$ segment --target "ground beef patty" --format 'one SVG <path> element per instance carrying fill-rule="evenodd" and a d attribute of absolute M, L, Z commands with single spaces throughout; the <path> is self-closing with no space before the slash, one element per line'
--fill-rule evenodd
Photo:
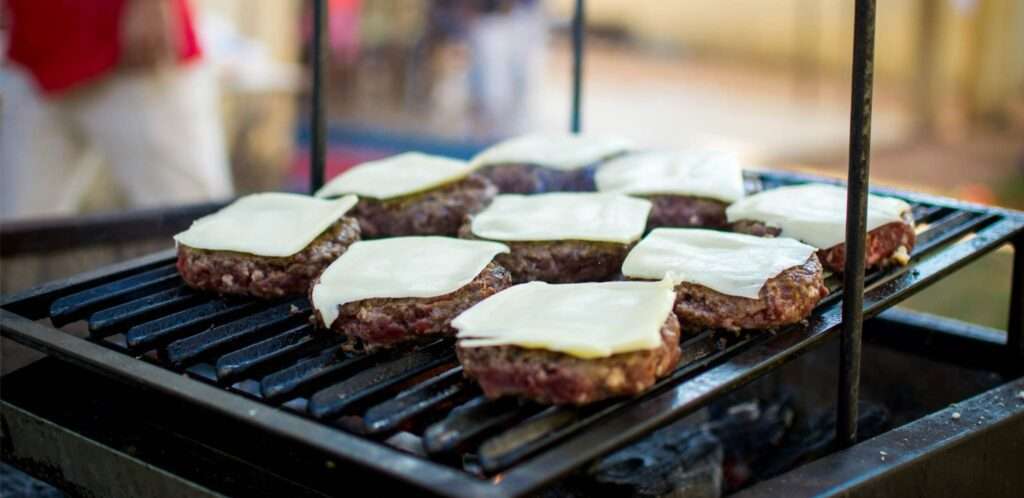
<path fill-rule="evenodd" d="M 330 326 L 331 330 L 359 340 L 365 350 L 369 351 L 391 347 L 403 343 L 454 335 L 455 331 L 450 324 L 451 320 L 463 311 L 484 299 L 510 286 L 511 282 L 509 272 L 497 264 L 491 262 L 468 284 L 453 292 L 441 296 L 422 298 L 372 298 L 344 304 L 340 307 L 338 316 Z M 314 314 L 316 322 L 323 328 L 322 318 L 319 312 Z"/>
<path fill-rule="evenodd" d="M 693 332 L 709 329 L 719 329 L 732 331 L 770 329 L 799 322 L 807 317 L 821 299 L 827 296 L 828 291 L 823 282 L 823 269 L 816 256 L 812 255 L 803 265 L 787 269 L 765 282 L 757 299 L 753 299 L 723 294 L 702 285 L 684 282 L 677 285 L 675 289 L 677 295 L 674 309 L 684 331 Z"/>
<path fill-rule="evenodd" d="M 727 226 L 726 208 L 728 204 L 724 202 L 712 199 L 679 195 L 650 195 L 644 197 L 652 202 L 652 208 L 648 220 L 647 229 L 651 230 L 661 227 L 688 227 L 721 228 Z"/>
<path fill-rule="evenodd" d="M 219 251 L 199 249 L 179 244 L 177 266 L 183 280 L 191 287 L 221 294 L 249 295 L 262 298 L 274 298 L 290 295 L 301 295 L 307 293 L 313 280 L 331 263 L 345 252 L 350 245 L 360 239 L 360 226 L 354 218 L 346 216 L 340 219 L 299 252 L 289 257 L 268 257 L 228 251 Z"/>
<path fill-rule="evenodd" d="M 494 260 L 511 273 L 513 284 L 538 281 L 553 283 L 571 283 L 604 281 L 611 280 L 618 276 L 623 262 L 632 245 L 609 242 L 599 242 L 574 240 L 562 241 L 497 241 L 505 244 L 510 248 L 510 252 L 496 255 Z M 459 237 L 470 239 L 480 239 L 472 233 L 471 224 L 467 221 L 459 231 Z"/>
<path fill-rule="evenodd" d="M 465 217 L 483 210 L 497 194 L 497 189 L 490 181 L 479 175 L 470 175 L 463 180 L 428 191 L 392 199 L 380 200 L 362 197 L 351 212 L 359 221 L 363 238 L 371 238 L 416 235 L 432 235 L 455 236 Z"/>
<path fill-rule="evenodd" d="M 894 263 L 906 264 L 916 241 L 913 216 L 909 212 L 904 214 L 903 221 L 886 224 L 869 231 L 865 242 L 866 250 L 866 269 L 878 266 L 883 267 Z M 845 267 L 845 244 L 841 243 L 829 248 L 817 250 L 818 257 L 825 268 L 833 272 L 842 273 Z M 731 225 L 733 231 L 760 236 L 779 236 L 780 229 L 767 226 L 763 223 L 749 220 L 739 220 Z"/>
<path fill-rule="evenodd" d="M 505 396 L 521 396 L 541 403 L 581 405 L 612 397 L 637 395 L 674 370 L 681 358 L 679 321 L 670 313 L 661 330 L 662 344 L 655 349 L 618 354 L 605 358 L 583 359 L 561 353 L 538 349 L 528 349 L 516 346 L 457 347 L 457 354 L 467 377 L 475 379 L 489 398 Z"/>
<path fill-rule="evenodd" d="M 487 177 L 498 189 L 500 193 L 528 194 L 563 191 L 576 191 L 587 192 L 596 190 L 594 179 L 596 165 L 592 165 L 573 170 L 560 170 L 529 164 L 499 164 L 480 168 L 479 173 Z"/>

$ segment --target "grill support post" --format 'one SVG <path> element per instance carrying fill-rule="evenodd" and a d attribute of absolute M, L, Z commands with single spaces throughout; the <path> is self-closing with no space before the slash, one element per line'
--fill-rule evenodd
<path fill-rule="evenodd" d="M 843 330 L 841 336 L 836 431 L 837 447 L 851 446 L 856 440 L 862 342 L 867 198 L 869 185 L 869 177 L 875 14 L 875 0 L 856 0 L 855 12 L 849 150 L 844 279 L 842 311 Z"/>
<path fill-rule="evenodd" d="M 326 147 L 325 143 L 326 121 L 324 97 L 324 75 L 327 58 L 325 47 L 326 30 L 325 26 L 328 13 L 326 0 L 313 0 L 313 35 L 311 43 L 312 87 L 311 115 L 310 184 L 310 194 L 314 193 L 321 188 L 324 182 Z"/>
<path fill-rule="evenodd" d="M 579 133 L 581 129 L 581 94 L 582 72 L 582 63 L 584 43 L 584 25 L 585 19 L 584 0 L 576 0 L 574 14 L 572 20 L 572 47 L 573 51 L 572 100 L 570 131 L 573 133 Z"/>

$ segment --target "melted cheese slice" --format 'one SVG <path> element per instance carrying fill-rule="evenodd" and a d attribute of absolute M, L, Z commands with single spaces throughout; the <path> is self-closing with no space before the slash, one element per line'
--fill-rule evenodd
<path fill-rule="evenodd" d="M 358 197 L 351 195 L 334 200 L 325 200 L 297 194 L 281 193 L 260 193 L 245 196 L 217 212 L 194 221 L 190 228 L 174 237 L 176 242 L 190 247 L 207 250 L 230 251 L 269 257 L 289 257 L 301 251 L 356 204 Z"/>
<path fill-rule="evenodd" d="M 460 180 L 468 175 L 472 170 L 470 164 L 464 161 L 414 152 L 408 152 L 379 160 L 367 162 L 357 165 L 337 176 L 315 193 L 316 197 L 329 197 L 345 194 L 351 194 L 378 199 L 388 199 L 425 191 Z"/>
<path fill-rule="evenodd" d="M 638 195 L 668 194 L 708 198 L 730 203 L 744 197 L 744 183 L 738 159 L 735 154 L 708 150 L 691 150 L 674 152 L 646 152 L 629 154 L 609 161 L 598 168 L 595 178 L 598 190 Z"/>
<path fill-rule="evenodd" d="M 530 241 L 579 240 L 605 242 L 628 243 L 638 240 L 643 233 L 651 206 L 649 201 L 611 193 L 551 193 L 525 196 L 509 194 L 497 196 L 489 207 L 474 217 L 471 222 L 472 233 L 480 238 L 504 241 Z"/>
<path fill-rule="evenodd" d="M 534 282 L 513 286 L 482 301 L 455 318 L 451 324 L 458 330 L 461 347 L 474 347 L 510 345 L 533 349 L 543 349 L 587 359 L 607 357 L 615 354 L 654 349 L 662 344 L 660 331 L 674 304 L 675 294 L 670 281 L 661 282 L 614 282 L 567 284 L 553 284 Z"/>
<path fill-rule="evenodd" d="M 782 236 L 794 238 L 820 248 L 829 248 L 845 242 L 846 203 L 847 190 L 842 187 L 819 184 L 809 184 L 772 189 L 749 196 L 729 206 L 726 211 L 729 222 L 741 220 L 761 221 L 770 226 L 780 228 Z M 889 223 L 902 222 L 902 216 L 911 209 L 910 205 L 899 199 L 869 195 L 866 224 L 869 231 Z"/>
<path fill-rule="evenodd" d="M 483 151 L 471 160 L 474 167 L 483 167 L 502 164 L 530 164 L 560 170 L 572 170 L 582 168 L 633 148 L 633 144 L 625 139 L 566 134 L 555 134 L 549 135 L 531 134 L 510 139 L 499 143 Z"/>
<path fill-rule="evenodd" d="M 654 280 L 669 278 L 676 284 L 683 282 L 698 284 L 728 295 L 756 299 L 765 282 L 788 268 L 803 265 L 815 251 L 813 247 L 788 238 L 769 238 L 699 229 L 678 229 L 662 228 L 653 231 L 632 249 L 623 263 L 622 272 L 626 277 Z"/>
<path fill-rule="evenodd" d="M 416 298 L 440 296 L 456 291 L 473 280 L 498 253 L 508 252 L 508 247 L 500 243 L 467 240 L 444 237 L 427 236 L 423 237 L 400 237 L 355 243 L 326 269 L 312 289 L 311 299 L 314 309 L 318 311 L 326 325 L 330 326 L 337 317 L 339 307 L 347 303 L 374 298 Z"/>

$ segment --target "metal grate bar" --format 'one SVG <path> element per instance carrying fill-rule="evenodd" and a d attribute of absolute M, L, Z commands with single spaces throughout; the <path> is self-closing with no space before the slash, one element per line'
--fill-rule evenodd
<path fill-rule="evenodd" d="M 485 472 L 489 474 L 509 466 L 552 442 L 553 435 L 559 434 L 574 424 L 579 423 L 586 413 L 595 410 L 598 406 L 590 406 L 583 409 L 555 407 L 550 408 L 481 443 L 478 454 L 480 463 Z"/>
<path fill-rule="evenodd" d="M 100 338 L 126 330 L 135 324 L 169 313 L 175 312 L 208 299 L 205 295 L 200 294 L 183 285 L 172 289 L 165 290 L 112 307 L 95 312 L 88 319 L 90 333 L 95 337 Z"/>
<path fill-rule="evenodd" d="M 270 401 L 277 402 L 295 397 L 303 393 L 315 390 L 315 384 L 323 380 L 339 376 L 348 371 L 371 362 L 378 355 L 368 355 L 348 356 L 342 351 L 341 346 L 334 346 L 313 357 L 305 359 L 290 367 L 266 376 L 261 382 L 261 394 Z"/>
<path fill-rule="evenodd" d="M 912 212 L 915 223 L 929 223 L 941 213 L 948 210 L 940 206 L 934 206 L 919 204 L 914 204 L 912 207 Z"/>
<path fill-rule="evenodd" d="M 195 335 L 172 342 L 166 347 L 166 359 L 175 365 L 179 366 L 189 361 L 240 345 L 244 341 L 251 341 L 261 339 L 287 325 L 297 325 L 304 322 L 311 308 L 306 298 L 299 298 L 284 303 Z"/>
<path fill-rule="evenodd" d="M 311 415 L 319 419 L 337 416 L 362 403 L 376 399 L 390 390 L 416 376 L 446 364 L 451 364 L 456 360 L 449 341 L 442 341 L 425 348 L 401 355 L 390 361 L 378 364 L 355 375 L 341 382 L 316 392 L 310 399 L 308 410 Z"/>
<path fill-rule="evenodd" d="M 225 382 L 244 377 L 270 373 L 274 368 L 279 367 L 290 359 L 294 360 L 300 357 L 318 352 L 337 343 L 341 338 L 332 343 L 312 335 L 312 326 L 307 324 L 289 330 L 222 356 L 216 363 L 216 368 L 218 379 Z"/>
<path fill-rule="evenodd" d="M 155 289 L 164 289 L 181 281 L 174 265 L 169 265 L 96 287 L 91 288 L 57 299 L 51 304 L 49 312 L 52 323 L 56 326 L 60 326 L 82 318 L 91 312 L 114 303 L 119 303 L 140 297 Z"/>
<path fill-rule="evenodd" d="M 370 408 L 364 415 L 364 423 L 369 434 L 389 433 L 397 429 L 411 420 L 430 411 L 435 411 L 458 399 L 472 395 L 479 392 L 472 383 L 463 378 L 463 367 L 456 367 L 435 378 L 399 393 L 396 397 Z"/>
<path fill-rule="evenodd" d="M 445 419 L 432 425 L 425 430 L 422 443 L 425 450 L 430 454 L 436 455 L 453 452 L 488 432 L 498 429 L 518 419 L 524 418 L 529 415 L 520 410 L 520 405 L 516 400 L 509 398 L 490 400 L 483 396 L 479 396 L 453 409 Z M 534 405 L 524 405 L 532 408 L 532 413 L 540 409 Z"/>
<path fill-rule="evenodd" d="M 254 312 L 265 306 L 264 303 L 245 300 L 226 299 L 212 301 L 171 314 L 159 319 L 143 323 L 130 328 L 125 335 L 127 346 L 134 350 L 146 350 L 165 343 L 176 338 L 216 324 L 219 321 L 225 321 L 249 312 Z"/>

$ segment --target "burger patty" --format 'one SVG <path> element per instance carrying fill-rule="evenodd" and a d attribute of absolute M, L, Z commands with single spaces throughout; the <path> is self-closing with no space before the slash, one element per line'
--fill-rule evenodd
<path fill-rule="evenodd" d="M 570 191 L 590 192 L 596 190 L 594 179 L 596 165 L 590 165 L 574 170 L 561 170 L 529 164 L 499 164 L 479 169 L 479 173 L 487 177 L 498 189 L 499 193 L 529 194 L 549 192 Z"/>
<path fill-rule="evenodd" d="M 403 343 L 452 335 L 456 333 L 449 323 L 459 314 L 480 301 L 510 286 L 511 282 L 509 272 L 497 264 L 489 263 L 472 281 L 455 291 L 441 296 L 420 298 L 372 298 L 344 304 L 339 309 L 339 315 L 331 325 L 330 330 L 360 340 L 365 350 L 369 351 L 391 347 Z M 314 320 L 324 329 L 322 316 L 316 311 Z"/>
<path fill-rule="evenodd" d="M 632 245 L 609 242 L 600 242 L 576 240 L 559 240 L 557 241 L 498 241 L 510 247 L 510 252 L 496 255 L 494 260 L 509 271 L 515 284 L 536 281 L 542 281 L 552 283 L 573 283 L 611 280 L 618 276 L 623 262 Z M 468 221 L 459 232 L 460 237 L 470 239 L 480 239 L 472 233 L 471 225 Z"/>
<path fill-rule="evenodd" d="M 513 346 L 462 347 L 460 342 L 456 350 L 466 376 L 476 380 L 487 397 L 519 396 L 547 404 L 566 405 L 582 405 L 613 397 L 638 395 L 651 387 L 656 381 L 672 372 L 680 361 L 680 329 L 678 320 L 670 313 L 661 330 L 662 343 L 655 349 L 617 354 L 604 358 L 584 359 L 561 353 Z"/>
<path fill-rule="evenodd" d="M 648 219 L 647 230 L 662 227 L 688 227 L 721 228 L 727 226 L 726 208 L 729 204 L 713 199 L 680 195 L 651 195 L 644 197 L 652 202 L 652 208 Z"/>
<path fill-rule="evenodd" d="M 894 222 L 883 225 L 867 232 L 865 243 L 865 268 L 894 264 L 906 264 L 916 241 L 916 235 L 912 213 L 904 213 L 903 222 Z M 817 250 L 817 255 L 824 267 L 832 272 L 843 273 L 845 266 L 845 244 L 841 243 L 829 248 Z M 782 232 L 778 228 L 767 226 L 762 222 L 747 220 L 739 220 L 731 225 L 733 231 L 760 236 L 777 236 Z"/>
<path fill-rule="evenodd" d="M 351 212 L 359 221 L 363 237 L 368 238 L 419 235 L 432 235 L 455 236 L 465 217 L 483 210 L 497 194 L 497 189 L 491 182 L 482 176 L 473 174 L 460 181 L 428 191 L 392 199 L 381 200 L 369 198 L 361 198 Z"/>
<path fill-rule="evenodd" d="M 771 329 L 799 322 L 809 315 L 820 300 L 829 294 L 823 282 L 823 269 L 816 255 L 812 255 L 803 265 L 790 268 L 767 280 L 755 299 L 723 294 L 702 285 L 684 282 L 676 286 L 675 314 L 679 317 L 684 331 L 693 332 L 709 329 L 719 329 L 735 331 Z"/>
<path fill-rule="evenodd" d="M 221 294 L 248 295 L 263 298 L 274 298 L 290 295 L 302 295 L 307 293 L 313 280 L 331 263 L 343 254 L 351 244 L 361 239 L 359 223 L 353 218 L 345 216 L 332 225 L 302 250 L 294 255 L 286 257 L 274 257 L 260 256 L 230 251 L 205 250 L 178 244 L 177 268 L 183 280 L 191 287 Z"/>

